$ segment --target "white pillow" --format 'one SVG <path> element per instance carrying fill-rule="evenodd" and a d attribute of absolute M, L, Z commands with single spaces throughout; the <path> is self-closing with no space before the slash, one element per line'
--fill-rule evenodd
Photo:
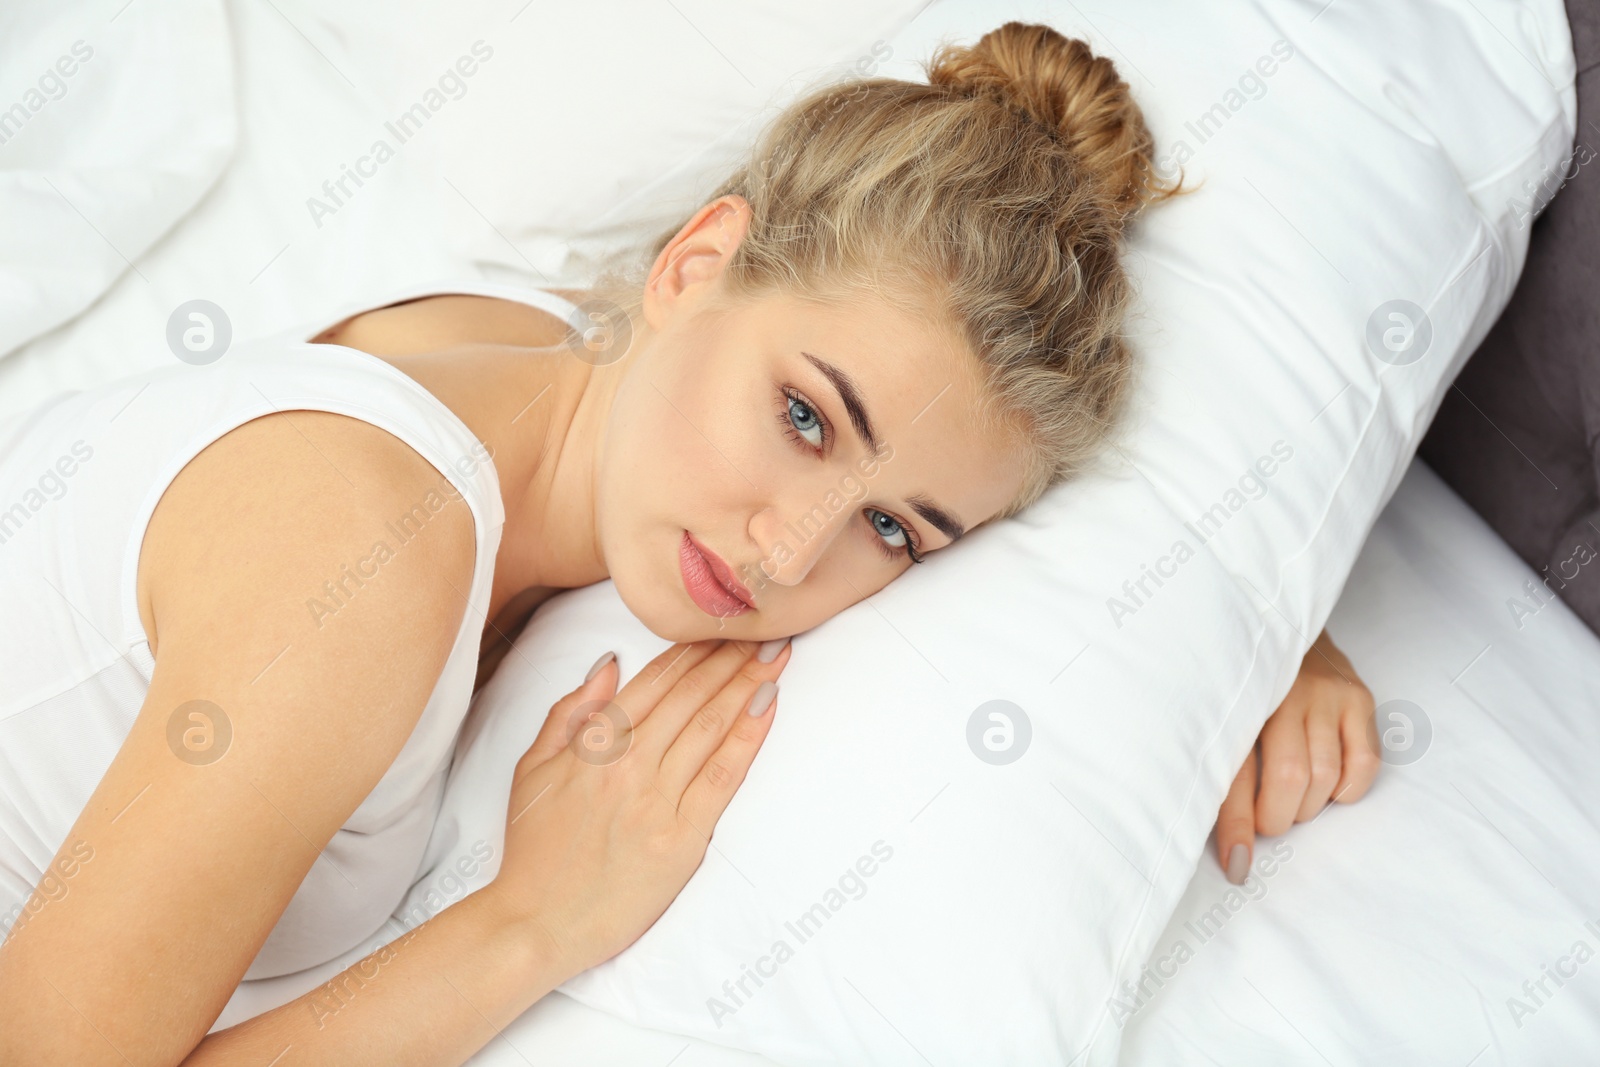
<path fill-rule="evenodd" d="M 627 0 L 595 0 L 581 4 L 507 4 L 500 0 L 300 0 L 307 29 L 322 50 L 373 99 L 375 113 L 395 117 L 414 107 L 429 89 L 441 90 L 433 115 L 403 146 L 410 163 L 431 173 L 438 190 L 471 206 L 454 235 L 456 251 L 492 275 L 503 273 L 550 287 L 588 284 L 595 259 L 619 244 L 665 226 L 692 208 L 706 176 L 723 172 L 766 115 L 811 79 L 837 65 L 864 74 L 876 73 L 885 39 L 911 19 L 927 0 L 813 0 L 805 5 L 729 0 L 642 4 Z M 444 84 L 454 62 L 474 44 L 482 58 L 471 76 Z"/>
<path fill-rule="evenodd" d="M 1133 236 L 1142 297 L 1132 334 L 1146 367 L 1127 440 L 1111 468 L 1056 489 L 1021 517 L 977 530 L 939 559 L 797 639 L 772 733 L 686 890 L 633 947 L 561 987 L 574 998 L 641 1024 L 753 1050 L 784 1064 L 1115 1063 L 1125 996 L 1194 871 L 1225 788 L 1335 602 L 1365 535 L 1399 480 L 1445 389 L 1510 294 L 1526 248 L 1511 199 L 1564 156 L 1573 134 L 1572 59 L 1559 0 L 1200 6 L 1177 0 L 1070 4 L 945 0 L 892 38 L 882 74 L 909 78 L 942 35 L 970 41 L 1010 18 L 1047 22 L 1113 56 L 1143 105 L 1165 159 L 1188 141 L 1186 169 L 1199 191 L 1153 211 Z M 627 677 L 663 648 L 604 583 L 564 594 L 543 607 L 480 697 L 464 730 L 420 881 L 396 914 L 406 926 L 486 882 L 498 868 L 512 771 L 549 709 L 603 650 L 616 649 Z M 610 147 L 593 168 L 638 176 L 640 159 L 679 160 L 698 146 L 655 137 L 628 116 L 596 111 Z M 979 755 L 992 701 L 1008 701 L 1018 758 L 1004 765 Z M 695 81 L 635 87 L 687 111 L 716 100 L 722 88 Z M 509 127 L 529 127 L 543 104 L 483 94 Z M 722 173 L 708 169 L 675 193 L 709 189 Z M 1425 308 L 1407 349 L 1405 306 Z M 457 165 L 506 166 L 505 154 Z"/>

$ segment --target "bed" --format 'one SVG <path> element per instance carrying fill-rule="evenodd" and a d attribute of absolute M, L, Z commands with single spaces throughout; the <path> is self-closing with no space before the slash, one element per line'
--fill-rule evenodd
<path fill-rule="evenodd" d="M 1227 884 L 1208 850 L 1127 1003 L 1121 1062 L 1128 1064 L 1530 1064 L 1571 1061 L 1576 1049 L 1600 1049 L 1600 794 L 1592 785 L 1600 745 L 1600 642 L 1424 464 L 1414 462 L 1371 533 L 1327 626 L 1377 697 L 1380 728 L 1400 740 L 1368 798 L 1332 810 L 1257 849 L 1280 858 L 1274 872 L 1237 891 Z M 166 362 L 166 320 L 206 280 L 206 295 L 225 307 L 237 335 L 255 334 L 370 292 L 424 278 L 472 273 L 556 286 L 579 283 L 581 266 L 558 247 L 508 242 L 474 195 L 404 155 L 332 217 L 307 216 L 306 203 L 341 166 L 349 139 L 367 130 L 371 87 L 315 47 L 315 6 L 240 0 L 223 8 L 193 0 L 198 23 L 250 45 L 234 51 L 238 130 L 210 126 L 215 142 L 190 158 L 185 200 L 150 209 L 166 223 L 98 234 L 120 262 L 102 293 L 90 283 L 68 290 L 93 296 L 53 310 L 59 322 L 0 359 L 0 422 L 56 393 Z M 470 1061 L 478 1065 L 554 1062 L 573 1064 L 776 1065 L 774 1061 L 701 1039 L 640 1027 L 555 992 L 534 1006 Z M 298 996 L 354 961 L 349 957 L 303 973 L 241 985 L 213 1029 L 221 1029 Z M 188 95 L 179 72 L 138 90 L 148 111 Z M 885 27 L 911 16 L 913 4 L 883 14 Z M 102 12 L 109 28 L 120 14 L 120 1 Z"/>

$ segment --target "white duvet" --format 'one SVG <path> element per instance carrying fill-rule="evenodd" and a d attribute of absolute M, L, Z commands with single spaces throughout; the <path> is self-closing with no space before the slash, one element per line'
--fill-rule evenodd
<path fill-rule="evenodd" d="M 192 41 L 227 41 L 229 28 L 221 0 L 168 0 L 128 15 L 110 4 L 92 18 L 82 5 L 62 5 L 43 0 L 14 0 L 0 8 L 0 211 L 0 356 L 79 314 L 125 274 L 140 276 L 134 263 L 176 223 L 187 216 L 230 161 L 236 139 L 233 62 L 229 48 L 188 48 Z"/>

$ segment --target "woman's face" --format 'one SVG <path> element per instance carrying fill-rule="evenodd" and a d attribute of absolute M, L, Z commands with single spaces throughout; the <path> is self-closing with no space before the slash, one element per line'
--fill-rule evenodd
<path fill-rule="evenodd" d="M 731 311 L 708 312 L 725 264 L 743 234 L 749 207 L 732 196 L 707 205 L 663 252 L 647 284 L 642 312 L 649 329 L 627 358 L 600 449 L 598 531 L 608 571 L 628 608 L 660 637 L 677 642 L 721 638 L 762 640 L 801 633 L 876 592 L 912 566 L 911 553 L 928 559 L 1007 505 L 1021 487 L 1021 458 L 1008 438 L 979 427 L 980 369 L 955 336 L 872 298 L 825 308 L 776 294 Z M 752 607 L 729 597 L 715 577 L 722 564 L 742 582 Z"/>

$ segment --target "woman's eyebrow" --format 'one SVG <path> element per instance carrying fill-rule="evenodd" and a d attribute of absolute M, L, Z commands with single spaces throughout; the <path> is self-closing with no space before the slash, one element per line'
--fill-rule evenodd
<path fill-rule="evenodd" d="M 928 522 L 949 537 L 952 543 L 962 537 L 966 531 L 964 526 L 956 516 L 942 508 L 926 497 L 918 495 L 907 499 L 907 504 Z"/>
<path fill-rule="evenodd" d="M 875 431 L 858 387 L 849 375 L 833 363 L 802 350 L 802 355 L 826 377 L 836 390 L 859 439 L 874 455 L 880 450 Z M 918 495 L 907 499 L 906 503 L 926 521 L 944 534 L 953 542 L 965 534 L 965 526 L 956 516 L 925 496 Z"/>
<path fill-rule="evenodd" d="M 802 355 L 827 377 L 836 390 L 853 426 L 870 453 L 876 454 L 880 449 L 871 418 L 867 412 L 859 390 L 851 377 L 837 366 L 815 355 L 802 351 Z"/>

